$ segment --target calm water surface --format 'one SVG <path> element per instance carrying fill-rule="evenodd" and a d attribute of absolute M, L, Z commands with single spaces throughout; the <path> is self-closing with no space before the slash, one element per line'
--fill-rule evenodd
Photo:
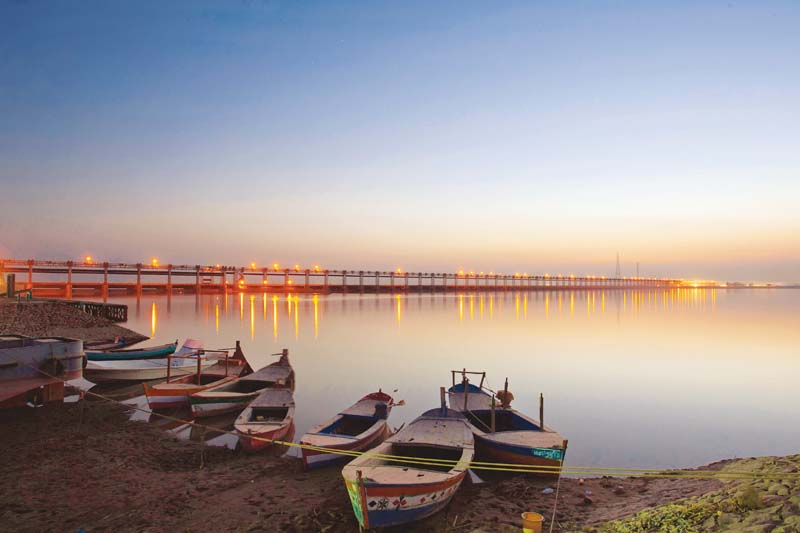
<path fill-rule="evenodd" d="M 715 290 L 687 289 L 670 291 L 597 291 L 427 295 L 282 295 L 244 294 L 129 298 L 110 300 L 130 305 L 128 327 L 153 336 L 153 344 L 194 337 L 210 348 L 231 346 L 239 339 L 250 362 L 257 367 L 275 360 L 267 355 L 288 347 L 297 376 L 296 437 L 378 387 L 407 402 L 393 411 L 389 422 L 396 427 L 439 403 L 438 387 L 450 384 L 450 369 L 487 370 L 489 385 L 497 390 L 508 376 L 517 409 L 538 417 L 538 393 L 545 395 L 545 422 L 569 439 L 568 465 L 660 468 L 695 466 L 726 457 L 794 453 L 800 451 L 800 326 L 797 290 Z"/>

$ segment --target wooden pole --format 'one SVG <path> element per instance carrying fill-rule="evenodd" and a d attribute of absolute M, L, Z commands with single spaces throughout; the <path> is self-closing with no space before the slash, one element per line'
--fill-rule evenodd
<path fill-rule="evenodd" d="M 464 377 L 462 382 L 464 386 L 464 407 L 463 411 L 466 412 L 468 411 L 468 393 L 469 379 L 465 377 Z"/>
<path fill-rule="evenodd" d="M 441 409 L 443 414 L 446 413 L 446 400 L 445 387 L 440 387 L 440 393 Z"/>
<path fill-rule="evenodd" d="M 540 429 L 544 431 L 544 402 L 543 395 L 544 394 L 540 393 L 539 409 L 539 413 Z"/>
<path fill-rule="evenodd" d="M 203 352 L 199 350 L 198 350 L 196 354 L 197 360 L 197 375 L 196 380 L 198 387 L 201 383 L 201 356 Z"/>
<path fill-rule="evenodd" d="M 170 382 L 171 370 L 172 354 L 167 355 L 167 373 L 166 382 L 168 383 Z"/>
<path fill-rule="evenodd" d="M 508 406 L 508 379 L 506 376 L 505 380 L 504 389 L 504 396 L 502 400 L 503 407 Z"/>
<path fill-rule="evenodd" d="M 491 412 L 491 432 L 495 434 L 496 428 L 496 399 L 494 394 L 492 395 Z"/>

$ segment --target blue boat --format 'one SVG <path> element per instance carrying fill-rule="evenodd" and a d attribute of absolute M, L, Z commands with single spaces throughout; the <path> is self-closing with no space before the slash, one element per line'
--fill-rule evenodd
<path fill-rule="evenodd" d="M 568 442 L 557 432 L 543 424 L 543 411 L 540 407 L 540 420 L 536 421 L 510 406 L 513 396 L 506 390 L 497 392 L 497 397 L 504 399 L 497 406 L 492 393 L 484 388 L 485 372 L 469 372 L 465 371 L 453 371 L 453 384 L 448 390 L 450 408 L 463 413 L 469 422 L 474 435 L 477 457 L 483 461 L 526 466 L 543 476 L 556 475 L 564 460 Z M 476 386 L 466 379 L 466 374 L 477 374 L 481 376 L 481 383 Z M 456 374 L 462 374 L 462 382 L 456 383 Z"/>
<path fill-rule="evenodd" d="M 85 350 L 88 361 L 118 361 L 163 358 L 174 353 L 177 347 L 177 340 L 176 342 L 157 346 L 131 349 L 101 350 L 99 351 Z"/>

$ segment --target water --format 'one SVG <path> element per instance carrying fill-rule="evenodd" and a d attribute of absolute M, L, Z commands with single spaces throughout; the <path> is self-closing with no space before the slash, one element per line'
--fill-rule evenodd
<path fill-rule="evenodd" d="M 569 439 L 568 465 L 658 468 L 689 467 L 728 457 L 797 453 L 800 440 L 800 355 L 800 339 L 798 291 L 785 289 L 743 290 L 686 289 L 669 291 L 597 291 L 423 295 L 279 295 L 245 294 L 128 298 L 110 300 L 130 305 L 128 327 L 152 336 L 154 344 L 190 337 L 202 340 L 208 348 L 231 347 L 238 338 L 251 364 L 258 367 L 275 360 L 269 355 L 287 347 L 297 375 L 295 438 L 378 387 L 407 403 L 394 409 L 389 422 L 396 427 L 439 403 L 439 387 L 451 384 L 450 369 L 486 370 L 490 386 L 498 390 L 507 376 L 516 408 L 538 418 L 538 393 L 545 396 L 545 423 Z"/>

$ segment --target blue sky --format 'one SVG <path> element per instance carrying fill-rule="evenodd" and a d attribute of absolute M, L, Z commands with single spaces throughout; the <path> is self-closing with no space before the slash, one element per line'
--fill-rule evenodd
<path fill-rule="evenodd" d="M 800 5 L 792 2 L 482 2 L 312 3 L 290 2 L 15 2 L 0 2 L 0 230 L 0 256 L 74 258 L 88 254 L 114 260 L 142 260 L 156 255 L 164 262 L 321 264 L 332 267 L 596 273 L 612 273 L 617 250 L 628 270 L 639 260 L 644 274 L 729 279 L 800 280 L 800 149 Z"/>

